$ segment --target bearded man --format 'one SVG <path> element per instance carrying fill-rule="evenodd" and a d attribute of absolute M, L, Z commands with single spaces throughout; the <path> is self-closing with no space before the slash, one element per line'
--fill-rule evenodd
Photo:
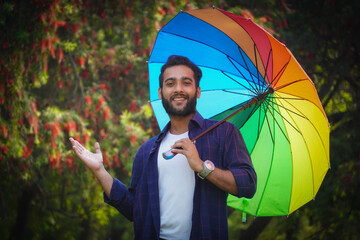
<path fill-rule="evenodd" d="M 75 140 L 70 138 L 75 153 L 93 172 L 104 190 L 104 201 L 113 206 L 121 213 L 134 223 L 135 239 L 228 239 L 227 212 L 227 207 L 226 203 L 228 194 L 240 197 L 252 198 L 256 190 L 256 175 L 249 155 L 240 132 L 233 124 L 225 122 L 220 125 L 194 142 L 190 140 L 216 123 L 216 121 L 205 119 L 196 111 L 197 100 L 201 95 L 199 84 L 202 74 L 201 69 L 187 58 L 182 56 L 170 56 L 167 62 L 163 65 L 159 79 L 160 86 L 158 92 L 164 107 L 170 118 L 169 122 L 159 135 L 145 142 L 136 153 L 133 164 L 131 185 L 127 187 L 117 179 L 112 177 L 104 167 L 99 143 L 95 144 L 96 153 L 91 153 Z M 170 148 L 174 157 L 170 160 L 164 159 L 162 153 Z"/>

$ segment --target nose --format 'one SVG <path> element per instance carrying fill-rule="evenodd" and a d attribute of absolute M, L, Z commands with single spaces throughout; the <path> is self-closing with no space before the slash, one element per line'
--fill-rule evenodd
<path fill-rule="evenodd" d="M 176 82 L 175 89 L 174 89 L 176 93 L 184 92 L 183 91 L 183 87 L 181 83 L 180 82 Z"/>

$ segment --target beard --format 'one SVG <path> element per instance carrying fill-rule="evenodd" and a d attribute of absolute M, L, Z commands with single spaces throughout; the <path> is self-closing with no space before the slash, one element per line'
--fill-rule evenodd
<path fill-rule="evenodd" d="M 162 104 L 165 110 L 168 114 L 169 115 L 174 116 L 178 116 L 183 117 L 187 116 L 196 112 L 197 97 L 197 93 L 194 94 L 196 95 L 192 98 L 189 98 L 189 96 L 183 95 L 175 95 L 170 98 L 170 101 L 164 98 L 164 97 L 161 92 L 162 98 Z M 188 101 L 185 106 L 185 107 L 181 109 L 177 109 L 172 106 L 170 102 L 174 97 L 179 96 L 180 96 L 185 97 Z"/>

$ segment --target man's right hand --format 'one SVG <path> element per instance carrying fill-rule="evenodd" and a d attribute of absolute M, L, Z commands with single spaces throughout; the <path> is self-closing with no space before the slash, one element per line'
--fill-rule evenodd
<path fill-rule="evenodd" d="M 75 153 L 84 163 L 84 164 L 94 172 L 103 168 L 103 159 L 99 143 L 97 142 L 94 144 L 96 153 L 91 152 L 88 150 L 81 144 L 76 140 L 72 138 L 69 138 L 70 141 L 72 145 L 72 147 Z"/>
<path fill-rule="evenodd" d="M 70 138 L 71 143 L 74 151 L 77 156 L 82 160 L 87 167 L 91 169 L 94 174 L 99 181 L 106 195 L 110 198 L 111 188 L 113 183 L 113 179 L 111 175 L 107 172 L 103 164 L 103 159 L 99 143 L 97 141 L 95 144 L 95 153 L 93 153 L 88 150 L 82 145 L 79 142 L 72 138 Z"/>

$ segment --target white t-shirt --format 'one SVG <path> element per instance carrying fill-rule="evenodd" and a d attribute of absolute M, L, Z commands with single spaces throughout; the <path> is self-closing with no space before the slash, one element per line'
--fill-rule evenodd
<path fill-rule="evenodd" d="M 181 154 L 177 154 L 174 158 L 167 160 L 163 158 L 162 153 L 170 149 L 173 144 L 178 140 L 185 138 L 188 138 L 188 132 L 178 135 L 173 135 L 169 131 L 162 141 L 160 145 L 158 156 L 159 188 L 160 210 L 160 238 L 169 239 L 189 239 L 191 231 L 192 225 L 193 201 L 195 182 L 195 175 L 193 170 L 191 169 L 185 156 Z"/>

